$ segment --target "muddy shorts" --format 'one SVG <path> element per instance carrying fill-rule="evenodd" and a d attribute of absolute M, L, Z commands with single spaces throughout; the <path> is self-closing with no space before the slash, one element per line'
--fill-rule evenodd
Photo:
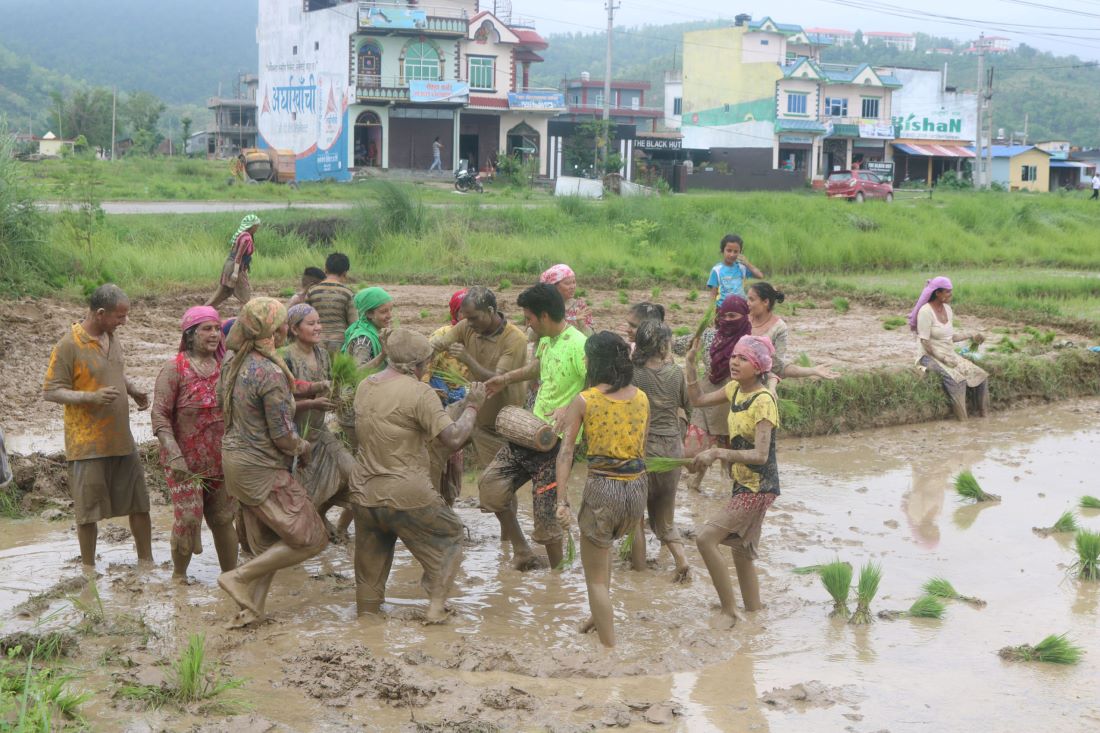
<path fill-rule="evenodd" d="M 482 426 L 476 426 L 471 439 L 473 450 L 476 455 L 476 460 L 478 468 L 485 468 L 491 463 L 500 450 L 507 442 L 494 431 Z"/>
<path fill-rule="evenodd" d="M 580 511 L 577 516 L 578 526 L 582 537 L 599 547 L 609 548 L 614 540 L 637 528 L 645 510 L 648 481 L 646 474 L 627 480 L 618 480 L 590 472 L 585 484 Z"/>
<path fill-rule="evenodd" d="M 423 568 L 421 586 L 430 598 L 447 593 L 459 568 L 462 554 L 461 542 L 464 532 L 463 524 L 453 510 L 438 499 L 430 506 L 402 511 L 388 507 L 369 507 L 353 504 L 355 520 L 355 543 L 354 558 L 357 604 L 361 610 L 377 611 L 385 596 L 385 588 L 392 564 L 396 540 L 400 539 Z"/>
<path fill-rule="evenodd" d="M 532 534 L 533 541 L 540 544 L 548 544 L 562 539 L 562 530 L 556 518 L 557 491 L 555 462 L 560 446 L 560 440 L 550 451 L 540 452 L 507 442 L 479 478 L 479 498 L 482 511 L 496 513 L 508 510 L 513 504 L 515 493 L 528 481 L 532 482 L 534 530 Z"/>
<path fill-rule="evenodd" d="M 241 269 L 238 273 L 238 277 L 235 286 L 230 287 L 229 282 L 232 276 L 235 261 L 231 258 L 225 262 L 219 283 L 220 288 L 234 295 L 242 304 L 246 303 L 250 300 L 251 294 L 248 269 Z"/>
<path fill-rule="evenodd" d="M 73 499 L 75 520 L 78 525 L 92 523 L 109 518 L 149 512 L 149 500 L 144 477 L 144 471 L 137 452 L 128 455 L 71 461 L 69 465 L 70 492 Z"/>
<path fill-rule="evenodd" d="M 681 538 L 675 524 L 674 518 L 677 486 L 682 472 L 681 467 L 671 471 L 648 474 L 647 511 L 649 518 L 649 525 L 655 536 L 663 542 L 681 542 Z M 678 436 L 669 436 L 649 435 L 646 447 L 647 455 L 680 458 L 683 452 L 682 439 Z"/>
<path fill-rule="evenodd" d="M 756 558 L 764 518 L 768 509 L 779 495 L 771 493 L 754 493 L 735 487 L 732 497 L 723 509 L 708 518 L 706 524 L 726 530 L 727 534 L 719 543 L 735 549 L 743 549 L 752 559 Z"/>
<path fill-rule="evenodd" d="M 281 540 L 294 549 L 303 549 L 311 547 L 323 548 L 327 541 L 327 533 L 322 520 L 305 488 L 293 478 L 288 471 L 278 471 L 271 469 L 276 473 L 270 493 L 259 505 L 249 506 L 243 505 L 243 523 L 248 546 L 254 555 L 259 555 Z"/>

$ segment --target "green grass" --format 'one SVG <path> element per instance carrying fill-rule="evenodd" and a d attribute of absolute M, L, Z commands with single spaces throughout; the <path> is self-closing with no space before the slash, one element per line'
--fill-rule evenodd
<path fill-rule="evenodd" d="M 852 566 L 848 563 L 837 560 L 831 563 L 821 566 L 819 572 L 822 583 L 832 598 L 834 603 L 833 609 L 829 617 L 837 617 L 847 620 L 850 616 L 848 605 L 848 599 L 850 592 L 853 574 Z"/>
<path fill-rule="evenodd" d="M 1048 636 L 1034 646 L 1026 644 L 1014 647 L 1005 647 L 998 652 L 1002 658 L 1013 661 L 1035 661 L 1058 664 L 1069 665 L 1077 664 L 1083 654 L 1083 649 L 1069 640 L 1066 634 Z"/>
<path fill-rule="evenodd" d="M 900 316 L 892 316 L 883 320 L 883 328 L 886 330 L 895 330 L 903 326 L 907 325 L 907 319 Z"/>
<path fill-rule="evenodd" d="M 205 651 L 205 634 L 192 634 L 173 665 L 168 681 L 160 686 L 134 683 L 122 685 L 119 690 L 119 696 L 143 702 L 150 707 L 156 708 L 168 704 L 182 706 L 203 702 L 211 709 L 230 710 L 240 707 L 240 703 L 230 699 L 220 699 L 225 693 L 243 687 L 244 680 L 223 676 L 221 671 L 207 661 Z"/>
<path fill-rule="evenodd" d="M 862 625 L 872 623 L 874 618 L 871 613 L 870 605 L 877 593 L 882 575 L 881 565 L 871 562 L 867 562 L 861 567 L 859 579 L 857 585 L 857 609 L 848 622 L 856 625 Z"/>
<path fill-rule="evenodd" d="M 832 302 L 834 310 L 838 313 L 843 314 L 848 312 L 850 308 L 850 304 L 847 298 L 835 297 Z"/>
<path fill-rule="evenodd" d="M 983 490 L 971 471 L 965 470 L 956 475 L 954 482 L 954 488 L 960 499 L 978 502 L 998 501 L 1001 499 L 996 495 L 987 493 Z"/>
<path fill-rule="evenodd" d="M 1080 508 L 1085 509 L 1100 509 L 1100 498 L 1089 495 L 1081 496 L 1079 503 Z"/>
<path fill-rule="evenodd" d="M 1079 558 L 1073 567 L 1080 578 L 1093 581 L 1100 580 L 1100 533 L 1079 529 L 1075 535 L 1075 549 Z"/>

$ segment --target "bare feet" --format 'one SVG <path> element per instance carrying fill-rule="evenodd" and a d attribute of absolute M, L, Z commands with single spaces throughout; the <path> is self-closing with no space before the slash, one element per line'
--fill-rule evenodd
<path fill-rule="evenodd" d="M 254 600 L 252 596 L 250 585 L 239 581 L 238 570 L 234 570 L 220 574 L 217 580 L 218 584 L 243 610 L 248 611 L 256 618 L 252 620 L 257 620 L 260 616 L 256 609 Z"/>
<path fill-rule="evenodd" d="M 437 607 L 432 603 L 425 614 L 423 621 L 425 625 L 433 625 L 445 623 L 451 614 L 451 611 L 441 605 Z"/>
<path fill-rule="evenodd" d="M 529 552 L 516 552 L 512 560 L 512 567 L 519 571 L 524 572 L 538 568 L 540 564 L 538 559 L 533 553 Z"/>
<path fill-rule="evenodd" d="M 172 577 L 172 581 L 177 584 L 187 586 L 185 585 L 190 585 L 190 582 L 186 574 L 187 573 L 174 573 Z"/>
<path fill-rule="evenodd" d="M 709 621 L 709 626 L 714 629 L 719 630 L 725 630 L 732 629 L 738 622 L 744 619 L 735 611 L 731 614 L 723 610 Z"/>
<path fill-rule="evenodd" d="M 225 628 L 231 630 L 245 628 L 264 620 L 248 609 L 244 609 L 236 614 L 232 620 L 225 625 Z"/>
<path fill-rule="evenodd" d="M 688 584 L 691 580 L 691 571 L 690 566 L 684 566 L 684 567 L 676 569 L 672 578 L 672 582 L 675 584 Z"/>
<path fill-rule="evenodd" d="M 579 634 L 588 634 L 595 630 L 595 622 L 594 617 L 590 616 L 578 626 L 577 630 Z"/>

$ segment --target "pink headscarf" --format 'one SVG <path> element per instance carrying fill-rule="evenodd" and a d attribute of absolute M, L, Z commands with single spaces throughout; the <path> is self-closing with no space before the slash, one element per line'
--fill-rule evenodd
<path fill-rule="evenodd" d="M 748 335 L 741 337 L 733 349 L 733 355 L 738 355 L 750 362 L 757 371 L 764 373 L 771 371 L 775 349 L 769 337 Z"/>
<path fill-rule="evenodd" d="M 221 326 L 220 316 L 215 308 L 206 305 L 192 307 L 186 311 L 181 320 L 180 328 L 182 333 L 189 329 L 206 322 L 214 322 Z M 214 357 L 220 362 L 225 352 L 224 337 L 220 342 Z M 184 337 L 182 335 L 178 350 L 180 353 L 186 349 Z"/>
<path fill-rule="evenodd" d="M 946 277 L 940 276 L 928 280 L 925 287 L 908 317 L 908 321 L 911 331 L 917 332 L 917 316 L 919 311 L 924 304 L 928 303 L 934 291 L 941 289 L 945 289 L 949 290 L 953 289 L 952 282 Z"/>
<path fill-rule="evenodd" d="M 554 285 L 570 277 L 576 277 L 574 272 L 567 264 L 556 264 L 542 273 L 539 279 L 540 283 Z"/>

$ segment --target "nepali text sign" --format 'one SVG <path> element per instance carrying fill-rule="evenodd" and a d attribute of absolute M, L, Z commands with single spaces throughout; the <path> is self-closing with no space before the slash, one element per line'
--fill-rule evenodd
<path fill-rule="evenodd" d="M 511 109 L 530 109 L 534 110 L 541 109 L 550 110 L 565 109 L 564 93 L 549 91 L 524 91 L 522 92 L 508 92 L 508 104 Z"/>
<path fill-rule="evenodd" d="M 364 5 L 359 6 L 358 19 L 360 28 L 411 29 L 427 29 L 427 13 L 422 10 L 415 10 L 390 6 L 383 8 Z"/>
<path fill-rule="evenodd" d="M 882 140 L 895 139 L 895 130 L 893 125 L 881 123 L 859 123 L 859 136 L 862 138 Z"/>
<path fill-rule="evenodd" d="M 809 135 L 784 133 L 779 135 L 779 142 L 782 144 L 797 144 L 812 145 L 813 141 L 813 136 Z"/>
<path fill-rule="evenodd" d="M 643 150 L 678 150 L 682 149 L 682 139 L 652 138 L 637 137 L 634 143 L 635 148 Z"/>
<path fill-rule="evenodd" d="M 439 81 L 409 80 L 409 97 L 411 102 L 448 102 L 465 103 L 469 96 L 469 83 L 459 81 Z"/>

